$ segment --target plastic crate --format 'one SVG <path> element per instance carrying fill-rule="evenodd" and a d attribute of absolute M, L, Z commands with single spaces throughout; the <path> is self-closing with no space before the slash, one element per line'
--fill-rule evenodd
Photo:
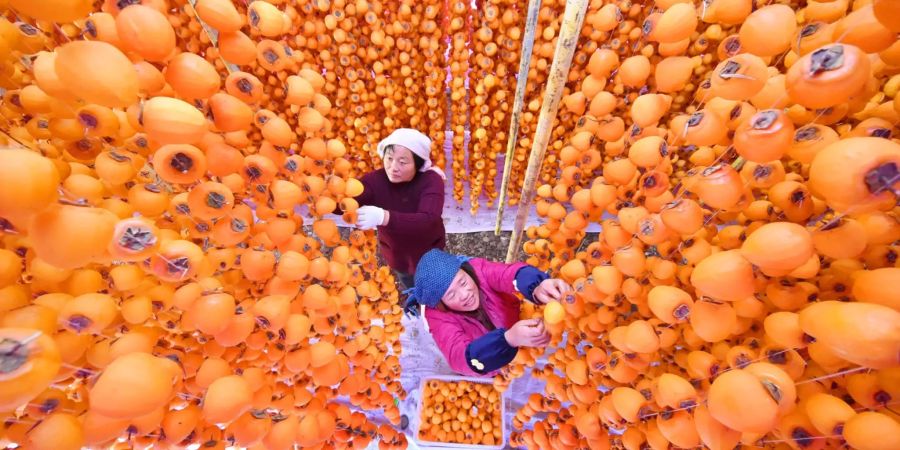
<path fill-rule="evenodd" d="M 485 384 L 493 386 L 493 378 L 481 378 L 457 376 L 430 376 L 428 377 L 423 377 L 420 383 L 417 403 L 417 407 L 414 414 L 411 418 L 410 426 L 413 438 L 418 445 L 430 447 L 481 449 L 502 449 L 506 447 L 506 442 L 508 439 L 508 429 L 506 421 L 506 410 L 505 393 L 500 393 L 499 401 L 501 406 L 500 408 L 502 436 L 501 441 L 496 445 L 484 445 L 428 441 L 419 438 L 419 429 L 421 421 L 421 414 L 424 407 L 423 402 L 425 391 L 425 387 L 428 381 L 433 380 L 445 382 L 468 382 L 481 384 Z"/>

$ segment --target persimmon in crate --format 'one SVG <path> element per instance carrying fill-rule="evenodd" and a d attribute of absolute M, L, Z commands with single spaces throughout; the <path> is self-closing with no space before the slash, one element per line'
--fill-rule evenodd
<path fill-rule="evenodd" d="M 420 441 L 487 446 L 503 445 L 503 411 L 501 394 L 492 384 L 469 380 L 449 381 L 430 379 L 423 383 L 418 437 Z"/>

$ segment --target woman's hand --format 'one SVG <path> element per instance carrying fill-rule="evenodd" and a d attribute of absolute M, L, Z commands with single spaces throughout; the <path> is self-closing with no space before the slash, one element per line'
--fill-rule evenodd
<path fill-rule="evenodd" d="M 388 220 L 388 215 L 387 211 L 381 208 L 373 206 L 363 206 L 357 209 L 357 227 L 363 230 L 371 230 L 376 228 L 376 227 L 385 225 Z"/>
<path fill-rule="evenodd" d="M 564 293 L 572 290 L 571 285 L 560 279 L 551 278 L 543 281 L 534 290 L 532 295 L 535 301 L 539 304 L 546 304 L 552 301 L 560 301 Z"/>
<path fill-rule="evenodd" d="M 528 319 L 516 322 L 510 329 L 505 332 L 504 337 L 511 346 L 516 347 L 544 347 L 550 342 L 550 334 L 546 331 L 542 319 Z"/>

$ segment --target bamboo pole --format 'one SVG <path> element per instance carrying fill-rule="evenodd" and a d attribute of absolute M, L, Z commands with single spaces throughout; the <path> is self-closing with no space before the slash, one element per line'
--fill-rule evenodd
<path fill-rule="evenodd" d="M 524 99 L 533 47 L 538 15 L 542 0 L 529 0 L 525 29 L 522 44 L 522 50 L 517 78 L 517 83 L 508 136 L 501 187 L 499 194 L 497 214 L 495 228 L 495 235 L 499 235 L 503 218 L 513 157 L 519 131 L 521 114 L 523 109 Z"/>
<path fill-rule="evenodd" d="M 531 150 L 513 231 L 510 240 L 506 261 L 513 262 L 521 244 L 522 233 L 535 192 L 535 187 L 551 132 L 557 113 L 585 16 L 589 0 L 567 0 L 553 61 L 551 66 L 546 89 Z"/>
<path fill-rule="evenodd" d="M 218 31 L 212 28 L 202 20 L 196 10 L 196 6 L 197 0 L 188 0 L 188 2 L 191 6 L 191 11 L 193 15 L 200 24 L 204 32 L 210 41 L 210 43 L 218 52 Z M 228 62 L 218 53 L 218 59 L 222 62 L 229 74 L 240 70 L 236 65 L 235 65 Z"/>
<path fill-rule="evenodd" d="M 30 148 L 32 147 L 26 145 L 13 136 L 11 133 L 6 130 L 0 130 L 0 132 L 4 135 L 9 139 L 17 143 L 23 148 Z"/>

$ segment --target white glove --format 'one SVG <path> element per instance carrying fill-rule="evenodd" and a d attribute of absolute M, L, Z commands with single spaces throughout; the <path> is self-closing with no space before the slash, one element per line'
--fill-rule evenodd
<path fill-rule="evenodd" d="M 373 206 L 363 206 L 357 209 L 357 219 L 356 223 L 357 227 L 363 230 L 369 230 L 374 229 L 379 226 L 384 222 L 385 214 L 385 210 L 381 208 Z"/>

